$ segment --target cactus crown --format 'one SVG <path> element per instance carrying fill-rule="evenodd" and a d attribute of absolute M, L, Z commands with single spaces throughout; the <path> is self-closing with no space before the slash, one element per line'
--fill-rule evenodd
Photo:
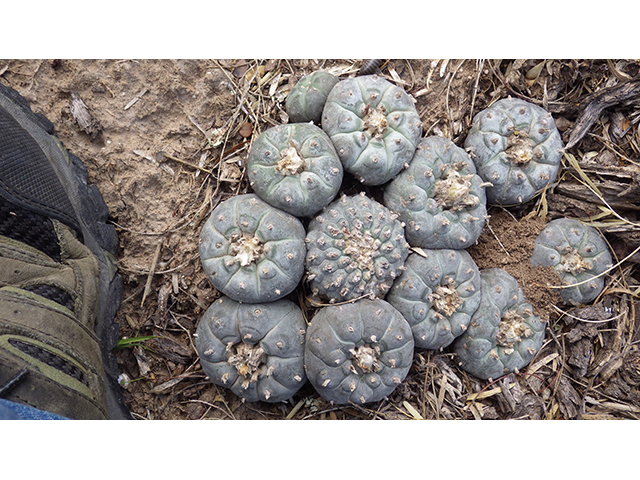
<path fill-rule="evenodd" d="M 586 270 L 591 270 L 593 266 L 591 262 L 585 260 L 574 247 L 567 246 L 564 253 L 561 256 L 560 263 L 557 270 L 560 272 L 566 272 L 575 275 Z"/>
<path fill-rule="evenodd" d="M 471 180 L 475 175 L 473 172 L 466 175 L 462 175 L 458 172 L 467 166 L 464 162 L 457 162 L 450 166 L 443 164 L 442 167 L 446 169 L 441 179 L 435 182 L 435 187 L 434 198 L 436 202 L 441 208 L 456 211 L 460 211 L 478 204 L 480 199 L 471 193 Z"/>
<path fill-rule="evenodd" d="M 364 108 L 364 114 L 362 126 L 362 130 L 369 134 L 373 138 L 377 139 L 383 136 L 386 131 L 387 131 L 389 123 L 386 117 L 386 109 L 384 105 L 381 105 L 376 108 L 372 108 L 368 103 Z"/>
<path fill-rule="evenodd" d="M 496 336 L 496 343 L 497 345 L 513 349 L 514 344 L 521 342 L 524 339 L 532 336 L 533 332 L 524 321 L 524 318 L 515 310 L 508 310 L 503 316 L 498 327 L 498 332 Z"/>
<path fill-rule="evenodd" d="M 306 162 L 296 147 L 291 142 L 289 147 L 280 151 L 281 159 L 276 165 L 276 170 L 284 175 L 297 175 L 303 172 L 306 167 Z"/>
<path fill-rule="evenodd" d="M 374 343 L 370 344 L 365 344 L 350 350 L 352 357 L 353 364 L 356 370 L 354 373 L 360 373 L 376 372 L 380 370 L 381 368 L 378 358 L 380 354 L 380 347 Z"/>
<path fill-rule="evenodd" d="M 263 255 L 263 244 L 257 236 L 250 235 L 246 233 L 241 234 L 233 234 L 230 238 L 230 252 L 233 256 L 230 260 L 230 266 L 237 262 L 242 266 L 247 266 L 256 261 Z"/>
<path fill-rule="evenodd" d="M 266 355 L 264 349 L 259 345 L 250 345 L 242 342 L 234 346 L 232 341 L 227 346 L 227 350 L 232 352 L 227 361 L 231 365 L 235 367 L 239 375 L 243 377 L 242 383 L 242 387 L 246 389 L 252 383 L 257 381 L 262 370 L 263 362 Z"/>
<path fill-rule="evenodd" d="M 463 302 L 458 293 L 455 287 L 455 281 L 449 277 L 448 285 L 437 285 L 433 292 L 428 295 L 428 299 L 431 303 L 436 312 L 447 317 L 449 317 L 455 313 L 462 304 Z"/>

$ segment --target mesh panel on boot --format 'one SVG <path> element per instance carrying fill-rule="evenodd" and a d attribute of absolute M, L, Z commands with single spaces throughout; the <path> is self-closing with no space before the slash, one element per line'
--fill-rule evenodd
<path fill-rule="evenodd" d="M 23 289 L 41 296 L 57 303 L 72 311 L 73 311 L 75 306 L 73 298 L 67 291 L 54 285 L 42 284 L 37 284 L 23 287 Z"/>
<path fill-rule="evenodd" d="M 4 191 L 14 201 L 23 202 L 68 224 L 76 226 L 76 222 L 72 205 L 62 185 L 58 180 L 53 167 L 36 141 L 4 108 L 0 107 L 0 190 Z"/>
<path fill-rule="evenodd" d="M 56 233 L 55 232 L 51 220 L 47 217 L 15 205 L 0 196 L 0 235 L 8 237 L 14 240 L 22 242 L 41 251 L 49 256 L 55 261 L 60 261 L 61 257 L 61 252 Z"/>
<path fill-rule="evenodd" d="M 38 360 L 68 375 L 86 385 L 88 384 L 83 372 L 74 365 L 63 358 L 35 345 L 24 342 L 17 339 L 10 339 L 9 342 L 12 346 Z"/>

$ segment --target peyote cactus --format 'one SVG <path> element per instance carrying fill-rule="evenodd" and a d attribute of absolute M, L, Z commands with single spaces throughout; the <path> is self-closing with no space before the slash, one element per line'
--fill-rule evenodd
<path fill-rule="evenodd" d="M 327 72 L 320 71 L 316 71 L 301 78 L 292 89 L 286 99 L 286 111 L 289 117 L 289 121 L 293 123 L 308 122 L 314 122 L 317 126 L 321 121 L 322 113 L 328 94 L 339 81 L 339 78 Z"/>
<path fill-rule="evenodd" d="M 273 301 L 283 297 L 295 289 L 304 274 L 305 242 L 305 230 L 299 219 L 269 205 L 254 194 L 245 194 L 231 197 L 218 205 L 203 226 L 200 236 L 199 249 L 201 261 L 205 272 L 215 288 L 236 301 L 254 303 Z"/>
<path fill-rule="evenodd" d="M 409 325 L 399 312 L 388 303 L 380 299 L 363 299 L 352 303 L 323 307 L 317 311 L 308 328 L 305 346 L 305 365 L 307 376 L 318 393 L 328 401 L 338 404 L 356 403 L 361 404 L 378 401 L 391 394 L 407 375 L 413 359 L 414 341 Z"/>
<path fill-rule="evenodd" d="M 491 268 L 480 271 L 482 290 L 481 303 L 473 317 L 467 330 L 453 342 L 453 348 L 456 353 L 462 369 L 481 379 L 495 379 L 505 374 L 518 371 L 529 364 L 542 345 L 545 332 L 545 323 L 534 314 L 532 305 L 527 302 L 515 279 L 507 272 L 499 268 Z"/>
<path fill-rule="evenodd" d="M 549 222 L 543 231 L 539 234 L 534 243 L 534 249 L 530 262 L 535 266 L 552 266 L 561 277 L 564 285 L 580 284 L 573 287 L 559 289 L 559 293 L 564 301 L 571 304 L 584 304 L 593 301 L 604 288 L 604 277 L 599 275 L 609 268 L 612 264 L 612 257 L 605 240 L 595 228 L 582 224 L 579 220 L 564 218 L 560 218 Z"/>
<path fill-rule="evenodd" d="M 553 118 L 550 113 L 538 106 L 516 98 L 507 98 L 498 101 L 474 117 L 472 127 L 465 141 L 465 148 L 469 149 L 476 165 L 478 174 L 494 186 L 487 188 L 487 201 L 492 204 L 514 205 L 523 203 L 529 200 L 555 179 L 559 170 L 563 144 Z"/>
<path fill-rule="evenodd" d="M 273 206 L 298 217 L 302 217 L 315 214 L 332 201 L 340 188 L 343 176 L 343 167 L 331 141 L 324 131 L 312 124 L 306 123 L 280 125 L 270 128 L 258 136 L 250 150 L 247 162 L 247 170 L 250 183 L 255 193 L 265 201 Z"/>
<path fill-rule="evenodd" d="M 330 204 L 324 211 L 310 222 L 307 233 L 307 255 L 305 264 L 312 293 L 332 303 L 356 299 L 363 296 L 384 297 L 396 277 L 400 275 L 409 247 L 404 236 L 402 223 L 384 206 L 361 193 L 350 197 L 344 196 Z"/>
<path fill-rule="evenodd" d="M 406 224 L 405 233 L 408 242 L 413 246 L 434 249 L 464 249 L 474 244 L 480 235 L 485 224 L 486 210 L 485 183 L 476 173 L 475 166 L 467 153 L 445 137 L 425 137 L 420 143 L 409 167 L 388 184 L 384 192 L 384 202 L 387 207 L 399 214 L 402 220 Z"/>
<path fill-rule="evenodd" d="M 306 325 L 300 308 L 288 300 L 283 299 L 263 304 L 243 304 L 222 296 L 206 310 L 197 327 L 195 344 L 203 370 L 214 384 L 230 389 L 237 395 L 249 401 L 281 402 L 292 397 L 306 381 L 306 374 L 304 370 L 304 342 Z"/>
<path fill-rule="evenodd" d="M 388 81 L 375 75 L 369 75 L 342 80 L 330 92 L 325 105 L 322 117 L 322 127 L 328 134 L 334 144 L 346 170 L 366 185 L 380 185 L 388 181 L 404 168 L 411 160 L 422 134 L 422 125 L 412 98 L 405 91 Z"/>
<path fill-rule="evenodd" d="M 394 283 L 386 298 L 407 320 L 412 329 L 416 348 L 437 350 L 447 346 L 467 329 L 472 316 L 478 308 L 482 297 L 480 274 L 477 266 L 467 251 L 461 250 L 440 249 L 438 250 L 425 250 L 420 254 L 411 252 L 405 263 L 406 269 Z"/>

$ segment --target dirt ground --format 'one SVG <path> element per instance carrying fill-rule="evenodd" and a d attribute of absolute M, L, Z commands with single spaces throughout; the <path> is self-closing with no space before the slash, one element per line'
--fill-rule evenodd
<path fill-rule="evenodd" d="M 444 135 L 461 146 L 474 115 L 495 100 L 511 95 L 531 101 L 552 111 L 565 142 L 571 142 L 559 180 L 545 195 L 515 209 L 491 208 L 489 222 L 477 244 L 468 250 L 480 268 L 502 267 L 515 276 L 537 313 L 548 321 L 545 344 L 527 370 L 487 383 L 460 371 L 451 352 L 416 351 L 409 377 L 386 399 L 366 406 L 330 406 L 307 383 L 289 402 L 280 404 L 248 403 L 207 381 L 198 361 L 193 335 L 202 312 L 219 296 L 202 271 L 196 243 L 203 223 L 216 204 L 230 196 L 250 191 L 244 166 L 252 140 L 265 129 L 288 121 L 284 105 L 289 90 L 303 74 L 325 69 L 343 78 L 355 75 L 366 60 L 0 60 L 0 81 L 16 89 L 53 122 L 63 143 L 87 164 L 90 182 L 99 185 L 121 240 L 117 256 L 126 291 L 117 317 L 123 338 L 131 342 L 116 352 L 127 403 L 136 419 L 508 419 L 612 419 L 640 417 L 640 353 L 637 329 L 637 263 L 640 228 L 635 222 L 640 203 L 637 187 L 640 161 L 640 104 L 637 93 L 623 98 L 619 89 L 607 97 L 607 91 L 624 85 L 635 86 L 640 62 L 601 60 L 390 60 L 377 73 L 402 87 L 415 98 L 425 135 Z M 548 220 L 561 216 L 592 219 L 602 229 L 621 263 L 608 274 L 607 290 L 592 305 L 580 308 L 565 305 L 546 287 L 558 280 L 549 272 L 528 265 L 533 241 Z M 313 311 L 299 290 L 291 296 L 311 318 Z M 589 125 L 581 115 L 591 107 L 597 117 Z M 80 118 L 75 108 L 83 102 L 90 116 Z M 606 201 L 595 195 L 589 185 L 596 185 Z M 365 190 L 374 196 L 380 192 L 370 187 Z"/>

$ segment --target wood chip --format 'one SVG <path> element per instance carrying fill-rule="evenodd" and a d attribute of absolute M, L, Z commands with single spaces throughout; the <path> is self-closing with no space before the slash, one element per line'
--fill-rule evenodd
<path fill-rule="evenodd" d="M 70 105 L 70 110 L 71 114 L 81 130 L 90 136 L 93 141 L 102 133 L 102 127 L 99 121 L 92 115 L 87 106 L 77 92 L 71 90 Z"/>

